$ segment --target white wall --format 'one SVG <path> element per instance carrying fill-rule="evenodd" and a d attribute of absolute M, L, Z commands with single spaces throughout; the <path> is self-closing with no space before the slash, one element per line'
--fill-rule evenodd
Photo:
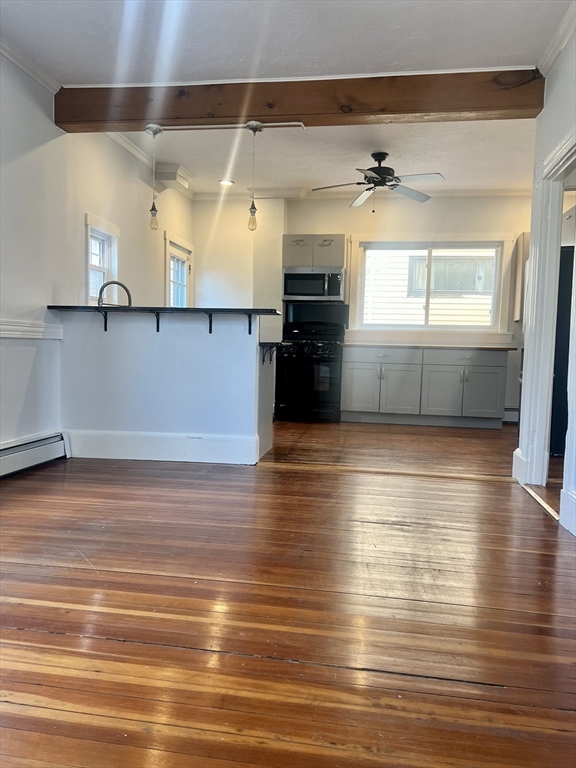
<path fill-rule="evenodd" d="M 281 278 L 282 240 L 285 224 L 285 201 L 281 199 L 257 200 L 257 229 L 253 232 L 248 229 L 248 217 L 249 199 L 224 199 L 217 201 L 193 201 L 193 219 L 196 271 L 196 305 L 207 307 L 252 307 L 281 309 Z M 279 340 L 281 336 L 281 320 L 272 318 L 261 318 L 261 340 Z"/>
<path fill-rule="evenodd" d="M 22 325 L 14 335 L 10 330 L 10 322 L 55 324 L 59 320 L 46 311 L 47 303 L 85 304 L 85 213 L 90 213 L 120 227 L 118 278 L 131 288 L 134 304 L 164 304 L 164 228 L 193 243 L 192 202 L 172 189 L 161 192 L 158 202 L 160 229 L 153 233 L 148 226 L 151 197 L 151 169 L 105 135 L 66 135 L 52 124 L 52 95 L 12 63 L 1 56 L 0 72 L 1 166 L 0 298 L 2 310 L 2 349 L 4 356 L 4 391 L 0 443 L 45 432 L 47 425 L 59 425 L 59 405 L 54 396 L 53 379 L 58 342 L 53 340 L 20 341 Z M 43 333 L 33 326 L 39 337 Z M 31 346 L 38 350 L 32 356 Z"/>

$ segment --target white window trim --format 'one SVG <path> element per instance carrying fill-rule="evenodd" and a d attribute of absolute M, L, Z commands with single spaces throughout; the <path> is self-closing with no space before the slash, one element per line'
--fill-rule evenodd
<path fill-rule="evenodd" d="M 173 233 L 165 229 L 164 236 L 165 285 L 165 306 L 170 308 L 170 244 L 174 246 L 180 251 L 187 254 L 187 265 L 188 267 L 186 293 L 186 307 L 194 307 L 194 248 L 193 244 Z"/>
<path fill-rule="evenodd" d="M 87 305 L 96 305 L 97 299 L 90 296 L 90 269 L 92 265 L 90 263 L 90 241 L 91 231 L 94 230 L 110 239 L 110 266 L 108 269 L 109 274 L 108 278 L 118 280 L 118 241 L 120 237 L 120 230 L 118 226 L 97 217 L 87 212 L 85 215 L 85 296 Z M 116 304 L 117 302 L 117 288 L 115 286 L 108 289 L 110 302 Z"/>
<path fill-rule="evenodd" d="M 404 344 L 412 342 L 424 343 L 471 344 L 486 343 L 508 345 L 512 342 L 513 334 L 509 328 L 510 295 L 510 274 L 512 255 L 516 235 L 509 233 L 482 233 L 463 233 L 456 237 L 449 233 L 439 233 L 429 239 L 416 241 L 383 240 L 372 235 L 353 235 L 351 239 L 350 284 L 350 329 L 345 336 L 348 343 L 378 343 L 382 342 Z M 364 325 L 362 321 L 365 259 L 364 255 L 366 248 L 391 247 L 396 246 L 422 248 L 434 247 L 500 246 L 494 296 L 494 324 L 490 326 L 429 326 L 409 327 Z"/>

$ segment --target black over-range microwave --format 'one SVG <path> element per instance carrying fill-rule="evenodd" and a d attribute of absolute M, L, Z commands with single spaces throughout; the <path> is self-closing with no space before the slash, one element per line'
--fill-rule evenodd
<path fill-rule="evenodd" d="M 344 282 L 345 270 L 340 267 L 283 267 L 283 301 L 344 301 Z"/>

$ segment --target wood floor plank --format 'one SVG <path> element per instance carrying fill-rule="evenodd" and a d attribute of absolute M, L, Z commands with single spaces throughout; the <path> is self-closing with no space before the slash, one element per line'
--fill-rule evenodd
<path fill-rule="evenodd" d="M 314 424 L 279 427 L 275 451 L 258 467 L 235 467 L 149 462 L 72 460 L 53 463 L 6 479 L 2 482 L 1 599 L 2 721 L 5 728 L 0 750 L 2 768 L 144 768 L 366 768 L 377 765 L 407 768 L 570 768 L 574 761 L 576 555 L 572 540 L 510 476 L 501 459 L 514 440 L 514 431 L 394 430 L 384 425 L 332 425 L 323 433 Z M 450 467 L 437 465 L 443 450 Z"/>

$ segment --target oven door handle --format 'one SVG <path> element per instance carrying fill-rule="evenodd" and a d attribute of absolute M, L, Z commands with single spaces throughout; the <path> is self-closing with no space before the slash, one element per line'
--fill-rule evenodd
<path fill-rule="evenodd" d="M 324 296 L 328 298 L 329 284 L 329 274 L 327 271 L 324 275 Z"/>

